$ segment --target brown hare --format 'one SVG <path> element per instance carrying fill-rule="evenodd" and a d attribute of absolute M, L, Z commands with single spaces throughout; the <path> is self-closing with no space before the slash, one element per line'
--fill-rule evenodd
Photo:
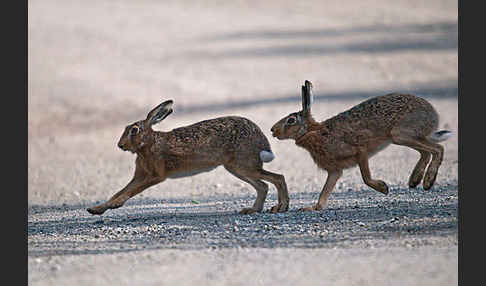
<path fill-rule="evenodd" d="M 248 119 L 235 116 L 222 117 L 203 121 L 167 132 L 154 131 L 151 126 L 160 122 L 173 112 L 173 100 L 167 100 L 159 105 L 149 112 L 145 120 L 141 120 L 127 126 L 118 143 L 118 147 L 125 151 L 129 151 L 137 154 L 135 172 L 133 177 L 126 187 L 112 196 L 107 202 L 87 209 L 88 213 L 101 215 L 108 209 L 114 209 L 122 206 L 127 200 L 151 186 L 159 183 L 168 178 L 181 178 L 212 170 L 221 165 L 236 177 L 252 185 L 258 191 L 256 200 L 251 208 L 245 208 L 239 213 L 248 214 L 262 211 L 268 190 L 268 185 L 263 180 L 270 182 L 276 186 L 278 193 L 278 204 L 271 208 L 272 213 L 288 211 L 289 201 L 286 183 L 283 175 L 277 174 L 267 171 L 262 168 L 264 162 L 270 162 L 274 157 L 269 142 L 258 126 Z"/>
<path fill-rule="evenodd" d="M 421 156 L 410 177 L 408 184 L 410 188 L 414 188 L 423 180 L 423 188 L 426 190 L 431 188 L 435 181 L 439 167 L 443 159 L 444 147 L 436 143 L 450 138 L 451 132 L 446 130 L 436 131 L 438 126 L 438 115 L 434 108 L 425 100 L 414 95 L 393 93 L 369 99 L 323 122 L 316 122 L 311 114 L 311 106 L 313 98 L 311 82 L 305 81 L 302 91 L 302 110 L 288 115 L 277 122 L 271 129 L 273 136 L 280 140 L 289 139 L 294 139 L 296 145 L 306 149 L 320 169 L 324 169 L 329 173 L 319 197 L 317 204 L 300 210 L 320 210 L 325 208 L 328 199 L 338 180 L 342 176 L 343 170 L 358 165 L 365 184 L 384 194 L 389 194 L 388 186 L 381 180 L 372 179 L 368 163 L 369 158 L 387 146 L 391 143 L 410 147 L 418 151 Z"/>

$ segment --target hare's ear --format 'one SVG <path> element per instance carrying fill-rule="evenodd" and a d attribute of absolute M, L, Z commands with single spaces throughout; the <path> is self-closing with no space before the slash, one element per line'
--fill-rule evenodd
<path fill-rule="evenodd" d="M 309 113 L 310 113 L 311 107 L 313 100 L 312 88 L 312 84 L 310 81 L 306 80 L 305 83 L 305 87 L 303 84 L 302 89 L 302 107 L 304 112 Z"/>
<path fill-rule="evenodd" d="M 157 124 L 158 123 L 164 119 L 173 112 L 172 108 L 173 102 L 172 100 L 168 100 L 160 104 L 151 111 L 148 114 L 146 120 L 147 121 L 149 125 Z"/>

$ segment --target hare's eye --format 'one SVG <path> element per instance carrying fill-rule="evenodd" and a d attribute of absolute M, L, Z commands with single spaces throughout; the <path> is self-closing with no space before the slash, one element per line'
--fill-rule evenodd
<path fill-rule="evenodd" d="M 139 132 L 139 128 L 137 126 L 133 126 L 130 130 L 130 135 L 134 135 L 138 133 Z"/>
<path fill-rule="evenodd" d="M 288 118 L 286 123 L 290 125 L 291 125 L 295 124 L 296 120 L 294 117 L 289 117 L 291 118 Z"/>

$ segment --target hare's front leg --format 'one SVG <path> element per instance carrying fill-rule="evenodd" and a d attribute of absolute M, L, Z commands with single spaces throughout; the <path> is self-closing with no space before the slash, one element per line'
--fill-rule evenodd
<path fill-rule="evenodd" d="M 88 208 L 87 211 L 94 215 L 99 215 L 103 214 L 106 210 L 118 208 L 122 206 L 127 200 L 151 186 L 161 182 L 163 179 L 149 175 L 141 168 L 137 166 L 134 177 L 132 179 L 122 190 L 118 192 L 114 195 L 106 202 L 102 204 Z"/>
<path fill-rule="evenodd" d="M 333 171 L 328 171 L 328 176 L 323 188 L 320 194 L 318 201 L 316 205 L 299 209 L 301 211 L 315 211 L 324 209 L 327 203 L 327 201 L 337 182 L 340 177 L 342 176 L 343 172 L 342 170 L 337 170 Z"/>
<path fill-rule="evenodd" d="M 368 157 L 367 153 L 364 151 L 358 155 L 358 162 L 360 170 L 364 183 L 369 186 L 375 190 L 384 194 L 388 194 L 389 190 L 389 189 L 386 183 L 380 180 L 375 180 L 371 178 L 368 161 Z"/>

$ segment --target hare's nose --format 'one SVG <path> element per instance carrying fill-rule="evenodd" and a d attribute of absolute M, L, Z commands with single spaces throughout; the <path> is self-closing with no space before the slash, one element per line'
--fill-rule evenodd
<path fill-rule="evenodd" d="M 118 147 L 123 150 L 124 145 L 122 143 L 118 143 Z"/>
<path fill-rule="evenodd" d="M 272 134 L 275 130 L 274 129 L 276 128 L 272 127 L 271 130 Z"/>

